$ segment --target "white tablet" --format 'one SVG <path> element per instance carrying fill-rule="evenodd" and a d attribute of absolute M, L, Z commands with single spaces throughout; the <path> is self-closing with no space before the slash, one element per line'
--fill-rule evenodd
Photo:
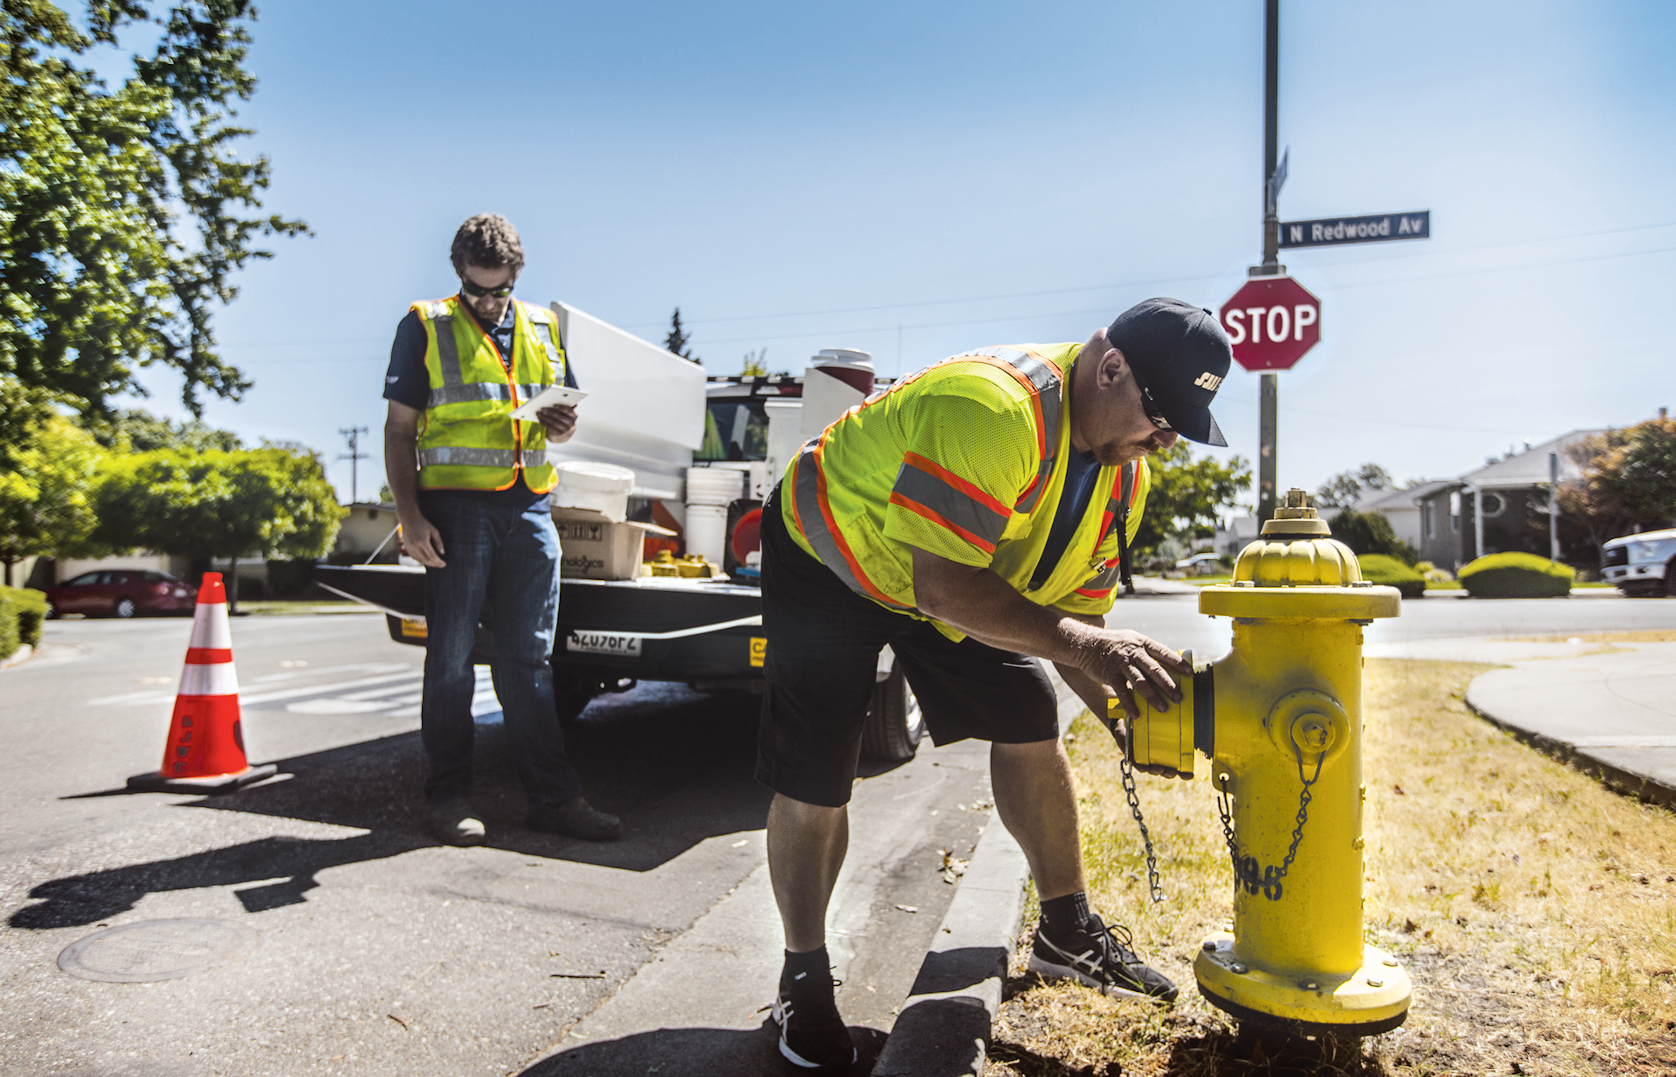
<path fill-rule="evenodd" d="M 588 395 L 585 391 L 556 384 L 546 388 L 533 398 L 513 410 L 512 417 L 519 420 L 531 422 L 539 422 L 536 412 L 550 406 L 574 406 Z"/>

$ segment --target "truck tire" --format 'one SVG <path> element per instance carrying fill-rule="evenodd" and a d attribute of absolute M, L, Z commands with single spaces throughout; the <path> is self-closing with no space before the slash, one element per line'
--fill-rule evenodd
<path fill-rule="evenodd" d="M 1672 559 L 1665 567 L 1664 578 L 1664 594 L 1676 597 L 1676 557 Z"/>
<path fill-rule="evenodd" d="M 920 708 L 899 663 L 895 663 L 886 679 L 877 683 L 863 729 L 861 755 L 867 761 L 881 763 L 902 763 L 913 758 L 925 729 Z"/>

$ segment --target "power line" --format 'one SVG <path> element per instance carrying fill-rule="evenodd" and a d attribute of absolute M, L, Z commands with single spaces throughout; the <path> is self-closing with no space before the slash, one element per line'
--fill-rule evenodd
<path fill-rule="evenodd" d="M 1033 291 L 820 310 L 730 316 L 694 319 L 694 325 L 801 317 L 811 317 L 1041 297 L 1159 285 L 1212 281 L 1224 275 L 1220 273 L 1136 279 L 1123 282 Z M 1425 251 L 1402 255 L 1331 262 L 1321 268 L 1374 264 L 1464 253 L 1676 227 L 1676 221 L 1631 227 L 1460 248 L 1441 252 Z M 709 345 L 765 340 L 780 340 L 842 332 L 882 332 L 904 328 L 938 328 L 1016 320 L 1074 316 L 1102 312 L 1104 308 L 1053 314 L 912 324 L 900 323 L 870 328 L 827 329 L 781 335 L 712 339 Z M 1670 252 L 1676 248 L 1660 248 L 1649 251 L 1634 251 L 1492 268 L 1434 273 L 1416 277 L 1338 285 L 1339 290 L 1512 271 L 1525 268 L 1582 263 Z M 223 345 L 241 350 L 307 347 L 358 347 L 384 343 L 383 337 L 377 339 L 274 342 Z M 624 327 L 631 330 L 654 327 L 652 322 Z M 322 362 L 312 360 L 275 360 L 279 362 Z"/>

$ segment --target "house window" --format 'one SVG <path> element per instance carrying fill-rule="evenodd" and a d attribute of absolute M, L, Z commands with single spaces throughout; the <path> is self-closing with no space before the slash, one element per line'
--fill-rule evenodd
<path fill-rule="evenodd" d="M 1482 492 L 1479 495 L 1482 505 L 1482 515 L 1487 518 L 1499 516 L 1506 508 L 1506 500 L 1501 494 Z"/>
<path fill-rule="evenodd" d="M 1434 506 L 1430 501 L 1422 502 L 1421 509 L 1423 532 L 1426 538 L 1435 537 Z"/>
<path fill-rule="evenodd" d="M 1451 518 L 1450 523 L 1452 532 L 1459 532 L 1462 507 L 1462 499 L 1459 491 L 1454 491 L 1450 493 L 1449 501 Z"/>

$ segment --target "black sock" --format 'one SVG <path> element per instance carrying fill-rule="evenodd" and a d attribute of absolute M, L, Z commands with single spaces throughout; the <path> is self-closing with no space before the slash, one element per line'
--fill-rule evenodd
<path fill-rule="evenodd" d="M 801 953 L 785 951 L 785 959 L 780 980 L 781 993 L 794 994 L 804 999 L 833 998 L 833 990 L 830 972 L 830 959 L 827 949 L 824 945 L 817 950 Z"/>
<path fill-rule="evenodd" d="M 1063 935 L 1081 930 L 1087 925 L 1090 915 L 1086 892 L 1080 891 L 1041 902 L 1042 920 L 1052 934 Z"/>

